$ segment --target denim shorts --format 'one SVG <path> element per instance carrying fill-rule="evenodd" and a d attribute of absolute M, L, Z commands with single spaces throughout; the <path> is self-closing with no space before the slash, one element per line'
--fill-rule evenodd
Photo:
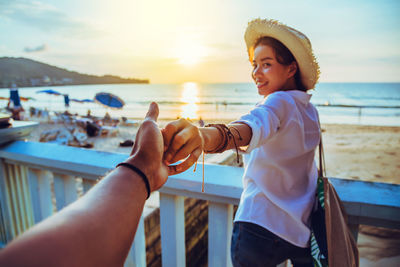
<path fill-rule="evenodd" d="M 294 267 L 313 266 L 310 248 L 302 248 L 294 245 L 286 241 L 260 226 L 252 223 L 244 222 L 234 222 L 231 246 L 231 257 L 233 266 L 238 267 L 254 267 L 261 266 L 265 267 L 270 266 L 275 266 L 289 259 L 290 259 Z"/>

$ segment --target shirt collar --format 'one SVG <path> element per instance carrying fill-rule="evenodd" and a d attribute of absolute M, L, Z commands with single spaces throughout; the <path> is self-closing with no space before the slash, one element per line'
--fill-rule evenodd
<path fill-rule="evenodd" d="M 289 94 L 294 98 L 302 103 L 306 105 L 309 103 L 312 95 L 308 94 L 305 92 L 297 90 L 291 90 L 289 91 L 285 91 Z"/>

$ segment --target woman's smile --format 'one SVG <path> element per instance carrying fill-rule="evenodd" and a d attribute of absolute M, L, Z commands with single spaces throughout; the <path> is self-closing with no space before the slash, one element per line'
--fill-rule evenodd
<path fill-rule="evenodd" d="M 256 85 L 258 89 L 259 89 L 267 85 L 269 83 L 267 82 L 256 82 Z"/>

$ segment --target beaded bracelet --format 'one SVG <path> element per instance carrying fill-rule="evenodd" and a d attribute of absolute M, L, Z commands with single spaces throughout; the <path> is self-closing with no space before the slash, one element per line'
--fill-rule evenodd
<path fill-rule="evenodd" d="M 126 167 L 137 173 L 141 177 L 145 184 L 147 192 L 147 200 L 149 197 L 151 192 L 150 187 L 149 181 L 147 177 L 140 169 L 135 166 L 131 164 L 126 162 L 121 162 L 123 163 L 119 163 L 116 167 L 117 168 L 121 166 Z"/>
<path fill-rule="evenodd" d="M 214 150 L 206 151 L 204 152 L 209 153 L 221 153 L 226 150 L 227 147 L 231 138 L 233 140 L 236 151 L 237 159 L 237 163 L 239 163 L 239 155 L 238 150 L 239 150 L 236 142 L 234 134 L 233 134 L 228 126 L 224 124 L 208 124 L 204 126 L 207 127 L 213 127 L 217 129 L 218 129 L 222 139 L 221 143 Z M 239 140 L 242 140 L 242 138 L 239 131 L 233 126 L 230 127 L 235 130 L 239 136 Z"/>

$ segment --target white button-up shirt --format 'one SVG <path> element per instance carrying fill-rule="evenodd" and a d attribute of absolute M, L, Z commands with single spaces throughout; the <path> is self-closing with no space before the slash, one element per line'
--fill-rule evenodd
<path fill-rule="evenodd" d="M 252 130 L 252 137 L 244 158 L 245 170 L 243 180 L 244 189 L 234 221 L 252 222 L 263 227 L 280 237 L 295 245 L 302 247 L 309 246 L 310 231 L 309 226 L 309 217 L 312 210 L 315 197 L 317 181 L 317 168 L 314 161 L 315 149 L 319 143 L 320 135 L 317 110 L 310 102 L 311 95 L 294 89 L 293 91 L 280 91 L 270 94 L 252 110 L 237 121 L 249 125 Z"/>

